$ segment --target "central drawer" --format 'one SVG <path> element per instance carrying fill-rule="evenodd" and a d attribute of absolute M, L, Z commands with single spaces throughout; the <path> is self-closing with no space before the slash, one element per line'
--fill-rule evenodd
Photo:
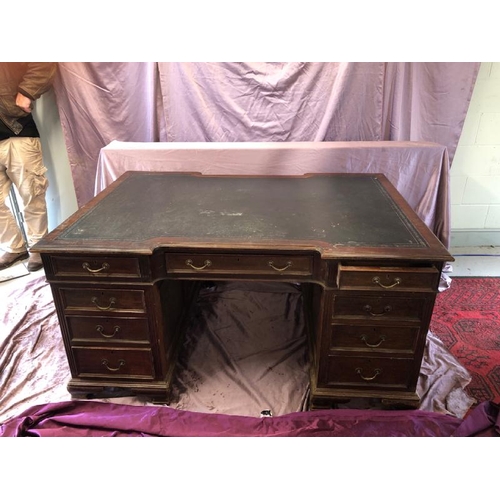
<path fill-rule="evenodd" d="M 172 253 L 165 256 L 166 260 L 167 274 L 213 274 L 222 275 L 226 274 L 294 276 L 303 277 L 313 275 L 313 257 L 309 255 L 287 255 L 265 254 L 254 255 L 244 254 L 204 254 Z"/>

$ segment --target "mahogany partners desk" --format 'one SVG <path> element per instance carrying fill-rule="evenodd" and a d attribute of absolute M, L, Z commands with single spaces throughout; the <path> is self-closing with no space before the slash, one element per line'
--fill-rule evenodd
<path fill-rule="evenodd" d="M 337 401 L 360 397 L 379 399 L 388 404 L 418 406 L 419 398 L 415 391 L 429 326 L 443 264 L 455 260 L 382 174 L 312 174 L 301 176 L 219 176 L 166 172 L 127 172 L 34 247 L 42 255 L 46 276 L 51 287 L 72 376 L 67 389 L 73 393 L 85 392 L 95 395 L 107 390 L 124 390 L 168 403 L 171 381 L 190 305 L 202 280 L 250 280 L 301 283 L 310 357 L 310 409 L 329 407 Z"/>

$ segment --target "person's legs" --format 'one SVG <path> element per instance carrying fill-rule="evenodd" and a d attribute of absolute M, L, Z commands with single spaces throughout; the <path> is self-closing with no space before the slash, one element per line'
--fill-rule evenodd
<path fill-rule="evenodd" d="M 21 197 L 24 207 L 24 218 L 26 226 L 28 241 L 29 249 L 48 233 L 48 221 L 45 195 L 48 187 L 48 181 L 45 175 L 46 169 L 43 162 L 40 138 L 11 138 L 6 141 L 10 141 L 10 153 L 9 176 L 16 186 Z M 33 271 L 43 267 L 39 254 L 32 253 L 28 265 L 28 270 Z"/>
<path fill-rule="evenodd" d="M 28 256 L 22 234 L 17 224 L 11 211 L 6 203 L 9 195 L 12 182 L 10 175 L 10 139 L 0 141 L 0 248 L 2 252 L 0 256 L 0 269 L 8 267 L 17 261 Z"/>

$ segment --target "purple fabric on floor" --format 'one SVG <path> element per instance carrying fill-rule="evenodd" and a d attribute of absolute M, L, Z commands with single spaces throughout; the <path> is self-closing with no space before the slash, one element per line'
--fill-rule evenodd
<path fill-rule="evenodd" d="M 453 434 L 454 437 L 463 437 L 467 436 L 480 437 L 500 437 L 500 405 L 487 401 L 481 403 L 475 408 L 470 413 L 462 422 Z"/>
<path fill-rule="evenodd" d="M 452 416 L 418 410 L 387 411 L 383 410 L 325 410 L 310 412 L 297 412 L 277 417 L 265 418 L 191 412 L 158 406 L 135 406 L 89 401 L 71 401 L 35 406 L 1 425 L 0 437 L 27 436 L 51 437 L 132 436 L 213 437 L 275 436 L 290 437 L 296 436 L 313 437 L 440 437 L 454 436 L 499 435 L 498 408 L 490 403 L 479 405 L 464 421 Z"/>

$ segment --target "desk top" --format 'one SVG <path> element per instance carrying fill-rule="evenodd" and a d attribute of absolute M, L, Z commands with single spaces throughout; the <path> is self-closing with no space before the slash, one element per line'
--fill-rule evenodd
<path fill-rule="evenodd" d="M 69 251 L 100 251 L 110 249 L 150 254 L 156 247 L 223 248 L 275 248 L 281 250 L 307 249 L 318 250 L 324 255 L 380 253 L 385 257 L 393 250 L 411 252 L 413 258 L 426 255 L 446 261 L 452 257 L 382 174 L 312 174 L 301 176 L 213 176 L 169 172 L 127 172 L 36 246 L 37 250 L 62 249 Z"/>
<path fill-rule="evenodd" d="M 347 173 L 384 174 L 418 215 L 445 246 L 449 246 L 449 165 L 446 147 L 434 143 L 390 141 L 313 142 L 229 143 L 136 143 L 114 141 L 101 149 L 97 165 L 96 180 L 94 196 L 98 194 L 127 171 L 172 172 L 186 173 L 198 172 L 204 175 L 289 175 Z"/>

